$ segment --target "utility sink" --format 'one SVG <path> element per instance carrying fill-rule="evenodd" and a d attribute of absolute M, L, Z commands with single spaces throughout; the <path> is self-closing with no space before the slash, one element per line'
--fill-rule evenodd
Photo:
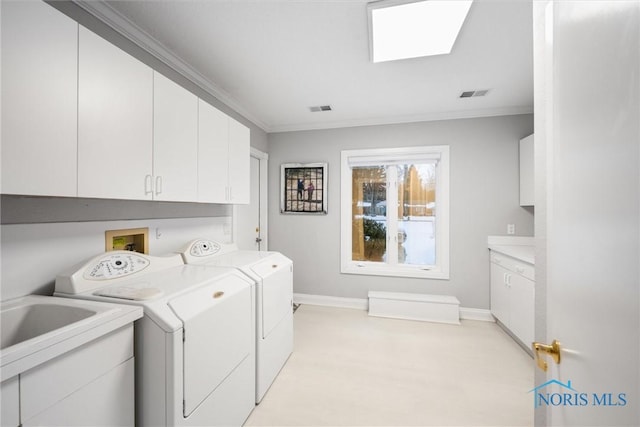
<path fill-rule="evenodd" d="M 2 381 L 69 351 L 142 317 L 142 307 L 46 296 L 30 295 L 1 303 L 0 316 L 0 376 Z"/>

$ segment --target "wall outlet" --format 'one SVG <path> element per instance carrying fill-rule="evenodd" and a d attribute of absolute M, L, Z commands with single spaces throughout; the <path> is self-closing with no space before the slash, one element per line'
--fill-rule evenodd
<path fill-rule="evenodd" d="M 507 234 L 510 235 L 514 235 L 515 233 L 515 224 L 508 224 L 507 227 Z"/>

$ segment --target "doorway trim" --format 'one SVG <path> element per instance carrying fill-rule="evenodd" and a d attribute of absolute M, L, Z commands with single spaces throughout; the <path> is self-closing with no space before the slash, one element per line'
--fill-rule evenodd
<path fill-rule="evenodd" d="M 250 147 L 250 157 L 258 159 L 260 168 L 259 184 L 260 186 L 259 210 L 260 214 L 260 234 L 262 239 L 261 243 L 261 251 L 265 251 L 268 250 L 268 218 L 267 220 L 268 204 L 268 153 L 263 152 L 253 147 Z M 235 243 L 238 234 L 237 205 L 233 205 L 232 216 L 232 230 L 233 240 Z"/>

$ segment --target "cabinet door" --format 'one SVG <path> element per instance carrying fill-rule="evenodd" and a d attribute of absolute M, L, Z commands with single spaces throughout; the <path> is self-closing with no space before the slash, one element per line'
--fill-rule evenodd
<path fill-rule="evenodd" d="M 153 152 L 154 200 L 197 202 L 198 169 L 198 98 L 180 86 L 158 73 L 154 71 L 154 115 Z"/>
<path fill-rule="evenodd" d="M 91 382 L 72 392 L 68 396 L 45 409 L 32 417 L 23 420 L 22 427 L 41 426 L 75 426 L 79 427 L 92 426 L 134 426 L 135 412 L 135 405 L 134 378 L 135 374 L 134 359 L 132 358 L 108 371 Z"/>
<path fill-rule="evenodd" d="M 152 151 L 153 89 L 153 74 L 151 69 L 115 46 L 80 25 L 79 33 L 78 152 L 78 196 L 84 197 L 151 200 Z"/>
<path fill-rule="evenodd" d="M 1 155 L 2 183 L 2 193 L 59 196 L 76 196 L 77 184 L 77 23 L 43 2 L 3 2 L 1 3 L 2 118 L 2 151 Z"/>
<path fill-rule="evenodd" d="M 511 273 L 510 300 L 510 323 L 509 328 L 525 345 L 529 346 L 534 341 L 534 303 L 535 297 L 534 282 L 515 273 Z"/>
<path fill-rule="evenodd" d="M 20 426 L 20 421 L 19 376 L 15 376 L 0 383 L 0 425 L 5 427 Z"/>
<path fill-rule="evenodd" d="M 206 102 L 199 100 L 198 145 L 198 198 L 199 202 L 218 203 L 227 203 L 229 190 L 228 183 L 229 154 L 228 150 L 229 128 L 228 116 Z"/>
<path fill-rule="evenodd" d="M 509 327 L 510 321 L 509 312 L 510 300 L 509 289 L 507 283 L 506 275 L 510 273 L 508 270 L 492 262 L 491 263 L 491 313 L 503 324 L 507 327 Z"/>
<path fill-rule="evenodd" d="M 229 184 L 230 188 L 229 201 L 235 204 L 248 204 L 250 199 L 250 130 L 246 126 L 229 117 Z"/>

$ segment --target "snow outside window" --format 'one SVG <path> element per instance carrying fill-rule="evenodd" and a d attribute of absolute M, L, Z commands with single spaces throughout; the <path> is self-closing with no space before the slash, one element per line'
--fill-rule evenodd
<path fill-rule="evenodd" d="M 445 279 L 449 277 L 449 146 L 427 146 L 419 147 L 384 149 L 352 150 L 342 151 L 341 196 L 341 230 L 342 234 L 341 269 L 342 273 Z"/>

